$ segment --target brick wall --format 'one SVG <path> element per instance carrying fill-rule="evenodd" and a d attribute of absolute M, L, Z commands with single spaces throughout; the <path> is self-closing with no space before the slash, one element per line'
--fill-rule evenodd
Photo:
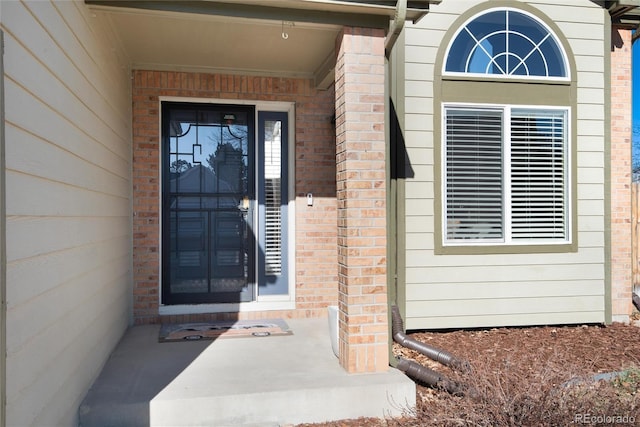
<path fill-rule="evenodd" d="M 133 73 L 133 128 L 134 156 L 133 163 L 134 291 L 134 319 L 136 324 L 159 322 L 160 286 L 160 143 L 159 127 L 160 113 L 159 97 L 163 96 L 240 100 L 295 102 L 295 128 L 296 258 L 296 309 L 291 311 L 241 313 L 240 317 L 255 318 L 268 316 L 287 317 L 312 317 L 325 315 L 327 304 L 337 304 L 337 263 L 335 130 L 331 121 L 335 107 L 333 90 L 317 91 L 310 80 L 300 79 L 139 70 Z M 170 321 L 202 321 L 215 317 L 229 317 L 229 315 L 196 315 L 170 316 Z M 305 194 L 309 192 L 314 194 L 314 206 L 307 206 Z"/>
<path fill-rule="evenodd" d="M 631 261 L 632 241 L 631 222 L 632 218 L 631 207 L 631 172 L 632 168 L 631 149 L 632 128 L 631 77 L 631 31 L 613 29 L 612 36 L 611 69 L 611 231 L 612 316 L 614 320 L 627 320 L 632 311 L 632 272 Z"/>
<path fill-rule="evenodd" d="M 354 28 L 344 28 L 337 42 L 336 89 L 336 137 L 337 169 L 339 296 L 340 319 L 340 363 L 349 372 L 368 372 L 383 371 L 388 368 L 388 338 L 386 256 L 386 212 L 384 106 L 384 32 Z"/>

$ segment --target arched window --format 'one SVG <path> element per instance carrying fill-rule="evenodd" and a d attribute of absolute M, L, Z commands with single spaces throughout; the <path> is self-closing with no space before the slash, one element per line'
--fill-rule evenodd
<path fill-rule="evenodd" d="M 474 17 L 461 27 L 454 37 L 446 55 L 445 73 L 459 73 L 509 77 L 519 77 L 568 78 L 568 67 L 565 54 L 555 35 L 547 26 L 534 17 L 515 9 L 493 9 Z"/>
<path fill-rule="evenodd" d="M 572 105 L 574 83 L 570 65 L 569 46 L 559 40 L 553 23 L 547 24 L 533 12 L 508 7 L 489 8 L 464 20 L 452 32 L 438 67 L 441 71 L 436 83 L 440 89 L 436 129 L 440 131 L 441 144 L 439 148 L 441 187 L 437 190 L 440 206 L 441 243 L 443 248 L 460 248 L 462 253 L 470 246 L 492 247 L 504 252 L 515 246 L 527 246 L 556 251 L 569 250 L 573 243 L 572 204 L 572 136 L 575 114 Z"/>

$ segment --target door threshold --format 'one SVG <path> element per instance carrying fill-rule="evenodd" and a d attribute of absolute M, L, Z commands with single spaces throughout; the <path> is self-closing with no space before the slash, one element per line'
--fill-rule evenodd
<path fill-rule="evenodd" d="M 270 311 L 277 310 L 290 310 L 295 309 L 295 301 L 259 301 L 235 303 L 217 304 L 192 304 L 170 305 L 161 305 L 159 308 L 159 315 L 173 315 L 194 314 L 217 313 L 242 312 Z"/>

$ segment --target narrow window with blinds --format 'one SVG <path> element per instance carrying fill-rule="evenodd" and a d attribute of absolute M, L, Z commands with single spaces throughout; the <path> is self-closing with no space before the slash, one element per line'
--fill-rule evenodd
<path fill-rule="evenodd" d="M 444 158 L 444 244 L 515 244 L 566 243 L 568 239 L 568 147 L 567 129 L 568 113 L 566 109 L 499 107 L 457 107 L 445 107 Z"/>
<path fill-rule="evenodd" d="M 257 231 L 258 255 L 257 271 L 258 281 L 258 299 L 275 297 L 288 295 L 290 289 L 289 276 L 288 227 L 289 221 L 288 212 L 289 208 L 288 187 L 288 146 L 289 140 L 288 113 L 280 111 L 259 111 L 258 116 L 258 190 L 258 227 Z"/>
<path fill-rule="evenodd" d="M 265 272 L 267 276 L 280 275 L 282 270 L 282 217 L 281 213 L 282 197 L 282 183 L 281 122 L 277 121 L 265 121 L 264 158 L 264 174 L 265 222 L 264 227 L 265 231 Z"/>

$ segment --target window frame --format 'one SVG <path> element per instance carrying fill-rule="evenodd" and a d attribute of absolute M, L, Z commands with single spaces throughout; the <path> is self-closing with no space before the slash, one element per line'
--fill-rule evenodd
<path fill-rule="evenodd" d="M 433 206 L 428 212 L 433 222 L 433 250 L 436 255 L 467 255 L 561 253 L 575 253 L 579 250 L 578 215 L 578 202 L 577 122 L 577 68 L 576 61 L 572 48 L 559 25 L 534 6 L 512 0 L 493 0 L 472 7 L 460 15 L 450 23 L 437 51 L 434 66 L 433 93 L 433 139 L 425 140 L 427 153 L 433 150 L 433 183 L 431 188 L 433 192 Z M 566 244 L 532 244 L 510 245 L 504 244 L 470 245 L 444 245 L 442 208 L 443 196 L 441 183 L 436 181 L 441 178 L 442 132 L 442 104 L 460 103 L 465 104 L 516 104 L 520 100 L 526 100 L 526 104 L 533 106 L 555 106 L 568 108 L 570 112 L 569 123 L 570 160 L 571 164 L 569 187 L 570 191 L 568 224 L 571 241 Z M 552 30 L 566 55 L 568 80 L 532 78 L 525 79 L 519 76 L 512 78 L 458 74 L 454 75 L 443 73 L 446 62 L 445 54 L 456 32 L 471 19 L 490 10 L 503 7 L 511 8 L 532 16 Z"/>
<path fill-rule="evenodd" d="M 572 154 L 573 150 L 572 110 L 571 106 L 480 103 L 458 102 L 441 102 L 441 129 L 440 172 L 441 186 L 440 191 L 441 197 L 440 208 L 442 248 L 498 247 L 502 248 L 527 246 L 532 247 L 536 246 L 553 248 L 565 247 L 573 244 L 573 200 L 574 183 Z M 502 111 L 501 139 L 502 157 L 502 224 L 503 236 L 499 239 L 448 239 L 447 172 L 447 110 L 461 109 L 492 111 Z M 563 157 L 564 162 L 563 173 L 564 178 L 563 203 L 565 211 L 563 228 L 566 234 L 565 239 L 513 239 L 512 226 L 511 184 L 513 180 L 511 169 L 512 126 L 511 119 L 513 110 L 536 110 L 542 113 L 551 111 L 564 113 Z"/>
<path fill-rule="evenodd" d="M 567 82 L 571 80 L 572 71 L 568 53 L 560 39 L 554 30 L 542 20 L 534 14 L 519 8 L 505 6 L 507 7 L 493 7 L 482 10 L 474 14 L 462 23 L 453 34 L 448 43 L 444 53 L 444 58 L 441 71 L 443 76 L 448 77 L 456 77 L 464 79 L 486 79 L 492 81 L 507 81 L 516 80 L 533 81 L 538 80 L 544 82 Z M 447 59 L 448 59 L 452 48 L 459 35 L 464 31 L 471 22 L 484 15 L 499 11 L 503 11 L 520 13 L 532 19 L 544 28 L 551 37 L 560 51 L 565 70 L 565 76 L 561 77 L 553 76 L 525 75 L 476 73 L 472 72 L 446 71 Z"/>

